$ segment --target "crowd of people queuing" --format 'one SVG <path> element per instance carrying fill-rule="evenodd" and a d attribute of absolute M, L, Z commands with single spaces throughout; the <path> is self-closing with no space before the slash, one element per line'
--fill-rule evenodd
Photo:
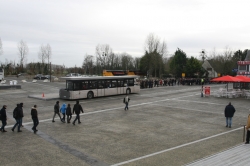
<path fill-rule="evenodd" d="M 146 88 L 150 88 L 162 86 L 167 86 L 184 85 L 198 85 L 209 84 L 210 80 L 206 78 L 174 78 L 170 78 L 166 79 L 143 79 L 139 80 L 141 89 Z"/>
<path fill-rule="evenodd" d="M 64 102 L 60 108 L 59 102 L 58 100 L 54 106 L 54 115 L 52 119 L 52 122 L 55 122 L 55 116 L 58 115 L 60 119 L 61 122 L 65 123 L 65 114 L 67 117 L 67 123 L 70 123 L 71 117 L 72 119 L 72 114 L 76 113 L 76 117 L 72 124 L 75 125 L 75 123 L 77 120 L 79 125 L 81 123 L 80 118 L 80 114 L 81 112 L 84 113 L 82 106 L 80 105 L 78 100 L 77 99 L 76 103 L 73 108 L 73 113 L 71 110 L 70 104 L 66 105 Z M 13 111 L 13 118 L 17 121 L 11 129 L 14 133 L 16 126 L 17 128 L 17 132 L 22 132 L 21 127 L 23 127 L 23 123 L 22 125 L 24 115 L 23 110 L 23 103 L 19 103 L 21 104 L 17 104 L 17 105 Z M 38 116 L 37 105 L 34 105 L 31 109 L 30 114 L 33 121 L 33 125 L 32 129 L 36 134 L 37 130 L 38 132 L 37 127 L 39 123 Z M 7 115 L 6 113 L 7 105 L 4 105 L 0 111 L 0 120 L 2 121 L 2 125 L 0 129 L 1 132 L 8 132 L 5 130 L 5 126 L 7 125 Z M 61 113 L 64 116 L 62 117 L 61 118 Z"/>

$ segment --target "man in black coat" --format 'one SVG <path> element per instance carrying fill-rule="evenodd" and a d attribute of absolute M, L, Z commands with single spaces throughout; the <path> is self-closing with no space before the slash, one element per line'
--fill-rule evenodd
<path fill-rule="evenodd" d="M 33 121 L 33 125 L 32 129 L 34 132 L 35 134 L 38 130 L 35 128 L 37 127 L 39 123 L 37 109 L 37 105 L 34 105 L 34 107 L 32 107 L 31 112 L 32 119 Z"/>
<path fill-rule="evenodd" d="M 236 110 L 235 109 L 233 105 L 232 106 L 230 101 L 229 103 L 225 108 L 224 115 L 225 113 L 226 121 L 226 127 L 227 127 L 231 128 L 232 122 L 232 117 L 233 117 Z"/>
<path fill-rule="evenodd" d="M 18 125 L 18 132 L 22 132 L 22 130 L 20 130 L 21 124 L 21 118 L 23 117 L 22 110 L 22 109 L 19 103 L 18 105 L 17 103 L 17 107 L 14 109 L 13 114 L 14 119 L 15 117 L 16 123 L 11 130 L 14 132 L 15 127 Z"/>
<path fill-rule="evenodd" d="M 7 123 L 7 119 L 6 110 L 7 106 L 5 104 L 0 111 L 2 123 L 2 128 L 1 126 L 0 131 L 4 132 L 8 132 L 3 128 L 5 127 Z"/>
<path fill-rule="evenodd" d="M 79 117 L 80 112 L 80 110 L 83 114 L 84 112 L 81 105 L 80 105 L 78 100 L 77 99 L 76 103 L 73 108 L 73 115 L 75 111 L 76 115 L 76 117 L 72 124 L 75 125 L 75 121 L 78 120 L 78 124 L 82 123 L 80 121 L 80 115 Z"/>
<path fill-rule="evenodd" d="M 60 114 L 59 109 L 60 111 L 60 107 L 59 102 L 58 100 L 54 106 L 54 115 L 52 121 L 52 122 L 56 122 L 54 120 L 56 115 L 58 115 L 61 121 L 65 123 L 61 117 Z"/>

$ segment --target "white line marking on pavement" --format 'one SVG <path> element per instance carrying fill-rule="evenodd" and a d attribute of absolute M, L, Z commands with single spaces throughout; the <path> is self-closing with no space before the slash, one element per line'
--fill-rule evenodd
<path fill-rule="evenodd" d="M 93 114 L 100 113 L 104 112 L 111 111 L 119 109 L 123 109 L 125 107 L 115 107 L 117 108 L 112 108 L 108 109 L 100 110 L 92 112 L 84 113 L 85 114 L 80 114 L 80 116 L 90 115 Z M 160 102 L 164 102 L 169 100 L 173 100 L 171 99 L 163 99 L 165 100 L 151 101 L 153 102 L 142 103 L 138 104 L 130 105 L 130 107 L 135 107 L 145 105 L 156 103 Z M 52 121 L 52 118 L 49 119 L 39 120 L 39 123 L 42 122 Z M 34 123 L 32 122 L 25 122 L 27 123 L 23 123 L 23 125 L 29 125 Z M 8 128 L 13 127 L 9 125 L 4 127 Z M 179 97 L 179 98 L 186 97 L 188 96 L 181 96 L 183 97 Z M 72 115 L 73 118 L 76 115 Z M 58 119 L 60 118 L 56 118 L 54 119 Z M 190 94 L 189 96 L 191 96 Z"/>
<path fill-rule="evenodd" d="M 211 136 L 201 139 L 194 141 L 184 144 L 174 147 L 167 149 L 157 152 L 153 153 L 143 156 L 129 160 L 122 162 L 112 165 L 110 166 L 119 166 L 121 165 L 130 163 L 136 161 L 150 157 L 160 154 L 173 150 L 184 147 L 190 145 L 197 143 L 213 138 L 226 134 L 236 131 L 241 129 L 242 131 L 242 127 L 239 127 L 241 128 L 237 128 L 226 132 L 221 133 Z"/>
<path fill-rule="evenodd" d="M 185 110 L 189 110 L 194 111 L 207 113 L 216 114 L 220 114 L 220 115 L 225 113 L 214 112 L 206 111 L 195 109 L 191 109 L 180 107 L 166 106 L 158 104 L 151 104 L 154 105 L 160 106 L 164 107 L 173 108 Z"/>

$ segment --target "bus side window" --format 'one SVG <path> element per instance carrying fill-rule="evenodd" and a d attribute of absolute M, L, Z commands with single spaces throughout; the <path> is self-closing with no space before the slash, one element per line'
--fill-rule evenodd
<path fill-rule="evenodd" d="M 121 87 L 121 80 L 117 80 L 117 87 Z"/>
<path fill-rule="evenodd" d="M 96 89 L 97 87 L 97 81 L 92 81 L 91 85 L 92 83 L 92 89 Z"/>
<path fill-rule="evenodd" d="M 126 87 L 128 86 L 128 80 L 124 80 L 124 82 L 123 86 Z"/>
<path fill-rule="evenodd" d="M 112 80 L 112 88 L 118 87 L 117 86 L 117 80 Z"/>
<path fill-rule="evenodd" d="M 134 86 L 134 79 L 129 79 L 128 82 L 128 86 Z"/>
<path fill-rule="evenodd" d="M 107 79 L 105 88 L 111 88 L 111 84 L 109 79 L 108 81 Z"/>
<path fill-rule="evenodd" d="M 80 82 L 75 82 L 74 85 L 74 90 L 80 90 Z"/>
<path fill-rule="evenodd" d="M 83 90 L 87 90 L 89 88 L 88 85 L 88 81 L 82 81 L 82 88 Z"/>
<path fill-rule="evenodd" d="M 104 81 L 98 81 L 98 87 L 96 88 L 100 89 L 103 89 L 104 87 Z"/>

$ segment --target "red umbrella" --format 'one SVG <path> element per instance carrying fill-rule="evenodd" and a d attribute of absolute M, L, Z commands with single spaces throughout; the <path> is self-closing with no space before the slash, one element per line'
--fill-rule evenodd
<path fill-rule="evenodd" d="M 239 75 L 235 77 L 238 78 L 242 80 L 241 82 L 250 82 L 250 78 L 245 76 Z"/>
<path fill-rule="evenodd" d="M 224 76 L 212 79 L 211 81 L 218 82 L 242 82 L 243 80 L 239 78 L 234 77 L 227 75 L 225 76 Z"/>

